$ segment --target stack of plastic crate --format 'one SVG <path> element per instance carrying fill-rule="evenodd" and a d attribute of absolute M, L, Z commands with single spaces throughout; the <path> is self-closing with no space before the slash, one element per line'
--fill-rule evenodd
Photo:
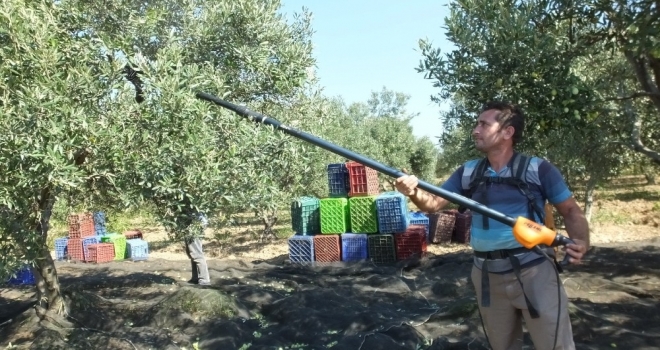
<path fill-rule="evenodd" d="M 396 256 L 397 260 L 404 260 L 414 256 L 421 257 L 425 255 L 427 250 L 426 230 L 424 225 L 410 225 L 405 232 L 394 235 L 396 248 Z"/>
<path fill-rule="evenodd" d="M 127 241 L 125 236 L 115 233 L 109 233 L 101 238 L 101 242 L 105 243 L 109 243 L 113 244 L 114 248 L 114 260 L 122 260 L 125 258 L 126 244 Z"/>
<path fill-rule="evenodd" d="M 406 197 L 399 192 L 384 192 L 376 197 L 375 201 L 377 213 L 378 231 L 383 234 L 392 234 L 405 232 L 409 225 L 409 221 Z"/>
<path fill-rule="evenodd" d="M 126 242 L 126 253 L 125 257 L 130 260 L 135 261 L 147 260 L 149 255 L 148 243 L 142 239 L 136 238 L 138 239 L 128 239 Z"/>
<path fill-rule="evenodd" d="M 292 228 L 296 235 L 314 235 L 321 232 L 320 225 L 320 203 L 319 199 L 311 196 L 305 196 L 299 198 L 291 203 L 291 209 Z"/>
<path fill-rule="evenodd" d="M 95 235 L 93 218 L 91 213 L 84 213 L 80 214 L 72 214 L 67 217 L 68 227 L 67 254 L 70 259 L 81 261 L 87 261 L 88 253 L 87 247 L 91 244 L 99 243 L 99 238 Z"/>

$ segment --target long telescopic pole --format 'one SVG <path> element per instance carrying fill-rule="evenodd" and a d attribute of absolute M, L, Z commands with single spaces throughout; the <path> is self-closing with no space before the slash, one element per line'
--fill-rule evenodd
<path fill-rule="evenodd" d="M 403 172 L 386 166 L 369 158 L 324 140 L 308 133 L 304 132 L 283 124 L 279 121 L 273 118 L 250 110 L 244 107 L 223 100 L 208 93 L 198 92 L 195 97 L 211 102 L 228 109 L 254 122 L 272 126 L 277 129 L 285 133 L 313 144 L 329 151 L 373 169 L 379 172 L 395 178 L 406 175 Z M 443 198 L 451 202 L 465 207 L 509 226 L 513 227 L 516 223 L 516 219 L 489 208 L 475 201 L 420 180 L 418 186 L 418 188 Z"/>

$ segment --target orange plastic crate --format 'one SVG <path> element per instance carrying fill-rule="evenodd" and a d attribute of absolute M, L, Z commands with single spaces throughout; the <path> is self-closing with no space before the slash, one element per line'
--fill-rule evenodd
<path fill-rule="evenodd" d="M 341 261 L 341 240 L 339 235 L 317 235 L 313 238 L 315 261 L 320 262 L 334 262 Z"/>

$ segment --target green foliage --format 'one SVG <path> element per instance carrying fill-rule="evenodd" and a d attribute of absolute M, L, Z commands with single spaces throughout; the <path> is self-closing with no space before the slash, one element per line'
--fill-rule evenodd
<path fill-rule="evenodd" d="M 236 100 L 281 106 L 299 100 L 308 78 L 308 69 L 312 63 L 307 15 L 289 25 L 276 13 L 279 2 L 222 1 L 213 3 L 161 1 L 140 3 L 116 1 L 111 3 L 65 1 L 56 3 L 10 1 L 3 7 L 0 69 L 5 79 L 0 82 L 3 105 L 0 121 L 6 131 L 0 138 L 0 157 L 7 168 L 0 179 L 1 228 L 0 245 L 3 255 L 3 272 L 14 268 L 18 260 L 30 261 L 45 254 L 49 221 L 54 203 L 60 198 L 66 198 L 72 210 L 121 209 L 153 204 L 156 217 L 176 237 L 198 233 L 197 212 L 215 213 L 226 207 L 270 206 L 278 201 L 250 190 L 256 185 L 263 195 L 281 187 L 283 169 L 298 171 L 293 165 L 306 167 L 295 140 L 244 121 L 233 114 L 194 97 L 194 91 L 202 90 Z M 135 88 L 124 79 L 123 70 L 128 61 L 141 73 L 145 100 L 142 104 L 135 104 Z M 272 160 L 276 153 L 287 155 L 285 159 Z"/>
<path fill-rule="evenodd" d="M 303 175 L 292 164 L 305 165 L 293 150 L 296 146 L 294 141 L 260 126 L 251 125 L 228 111 L 195 99 L 194 91 L 210 92 L 236 102 L 267 109 L 299 103 L 308 80 L 308 69 L 312 66 L 309 15 L 304 14 L 292 24 L 285 23 L 278 14 L 279 1 L 227 1 L 211 2 L 161 0 L 138 5 L 129 1 L 119 1 L 109 13 L 105 7 L 91 7 L 88 25 L 93 29 L 92 33 L 107 40 L 107 52 L 114 52 L 115 61 L 132 61 L 142 73 L 147 99 L 142 105 L 126 107 L 136 116 L 131 122 L 137 133 L 124 133 L 112 153 L 124 153 L 126 171 L 121 174 L 123 188 L 132 190 L 131 196 L 156 204 L 156 213 L 163 225 L 176 237 L 201 233 L 194 225 L 199 212 L 210 214 L 222 222 L 236 211 L 253 210 L 263 216 L 282 204 L 282 192 L 290 189 L 285 185 L 293 179 L 283 177 L 288 172 Z M 140 156 L 129 156 L 136 150 L 140 150 Z M 114 25 L 104 25 L 110 20 L 119 22 Z"/>
<path fill-rule="evenodd" d="M 91 182 L 109 175 L 97 168 L 97 160 L 91 155 L 98 154 L 100 145 L 113 137 L 104 127 L 105 118 L 99 109 L 99 103 L 108 87 L 108 82 L 98 78 L 112 76 L 113 72 L 100 55 L 100 45 L 71 34 L 67 29 L 80 20 L 78 14 L 64 10 L 52 2 L 42 1 L 25 2 L 11 0 L 3 3 L 3 9 L 0 13 L 1 42 L 0 51 L 0 99 L 2 104 L 0 123 L 4 131 L 0 136 L 0 161 L 4 166 L 0 179 L 0 252 L 4 268 L 12 269 L 17 261 L 31 261 L 41 255 L 46 243 L 52 207 L 56 199 L 65 194 L 78 194 Z"/>
<path fill-rule="evenodd" d="M 645 91 L 635 92 L 647 79 L 640 79 L 639 71 L 660 73 L 660 64 L 656 68 L 657 18 L 644 17 L 639 11 L 649 3 L 629 2 L 621 7 L 609 1 L 599 2 L 529 1 L 525 2 L 467 0 L 450 3 L 451 14 L 446 20 L 448 38 L 455 44 L 456 50 L 444 53 L 425 40 L 419 41 L 423 59 L 418 69 L 440 89 L 435 101 L 452 100 L 452 109 L 442 117 L 447 128 L 441 139 L 443 157 L 449 165 L 473 157 L 469 135 L 481 105 L 489 100 L 501 99 L 520 104 L 526 112 L 525 138 L 519 150 L 545 157 L 557 163 L 571 180 L 588 179 L 595 184 L 606 180 L 632 164 L 632 149 L 656 160 L 658 153 L 648 146 L 655 147 L 660 103 L 655 103 L 654 93 L 658 91 L 654 86 L 643 87 Z M 640 25 L 640 34 L 629 32 L 634 22 Z"/>
<path fill-rule="evenodd" d="M 406 169 L 415 173 L 418 177 L 429 180 L 433 178 L 435 163 L 437 156 L 437 150 L 428 138 L 418 138 L 414 136 L 410 122 L 417 115 L 408 113 L 406 109 L 410 96 L 384 88 L 378 92 L 372 92 L 371 98 L 366 103 L 354 103 L 347 107 L 340 101 L 335 101 L 335 113 L 340 116 L 338 120 L 339 129 L 331 131 L 339 139 L 338 144 L 353 150 L 395 169 Z M 380 174 L 381 180 L 392 180 Z"/>

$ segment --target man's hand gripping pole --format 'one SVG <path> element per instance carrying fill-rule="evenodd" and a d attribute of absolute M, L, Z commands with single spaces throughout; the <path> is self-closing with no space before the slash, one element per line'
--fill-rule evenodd
<path fill-rule="evenodd" d="M 523 217 L 515 219 L 500 212 L 496 211 L 470 199 L 420 180 L 418 184 L 418 188 L 493 219 L 512 227 L 514 236 L 519 243 L 529 249 L 537 249 L 539 245 L 554 246 L 565 245 L 574 241 L 557 233 L 549 228 Z M 308 142 L 346 158 L 357 162 L 389 176 L 396 178 L 406 175 L 404 172 L 388 167 L 364 156 L 283 124 L 274 118 L 261 114 L 206 93 L 198 92 L 196 97 L 213 103 L 224 108 L 228 109 L 253 122 L 269 125 L 285 133 Z M 568 253 L 563 263 L 567 262 Z"/>

